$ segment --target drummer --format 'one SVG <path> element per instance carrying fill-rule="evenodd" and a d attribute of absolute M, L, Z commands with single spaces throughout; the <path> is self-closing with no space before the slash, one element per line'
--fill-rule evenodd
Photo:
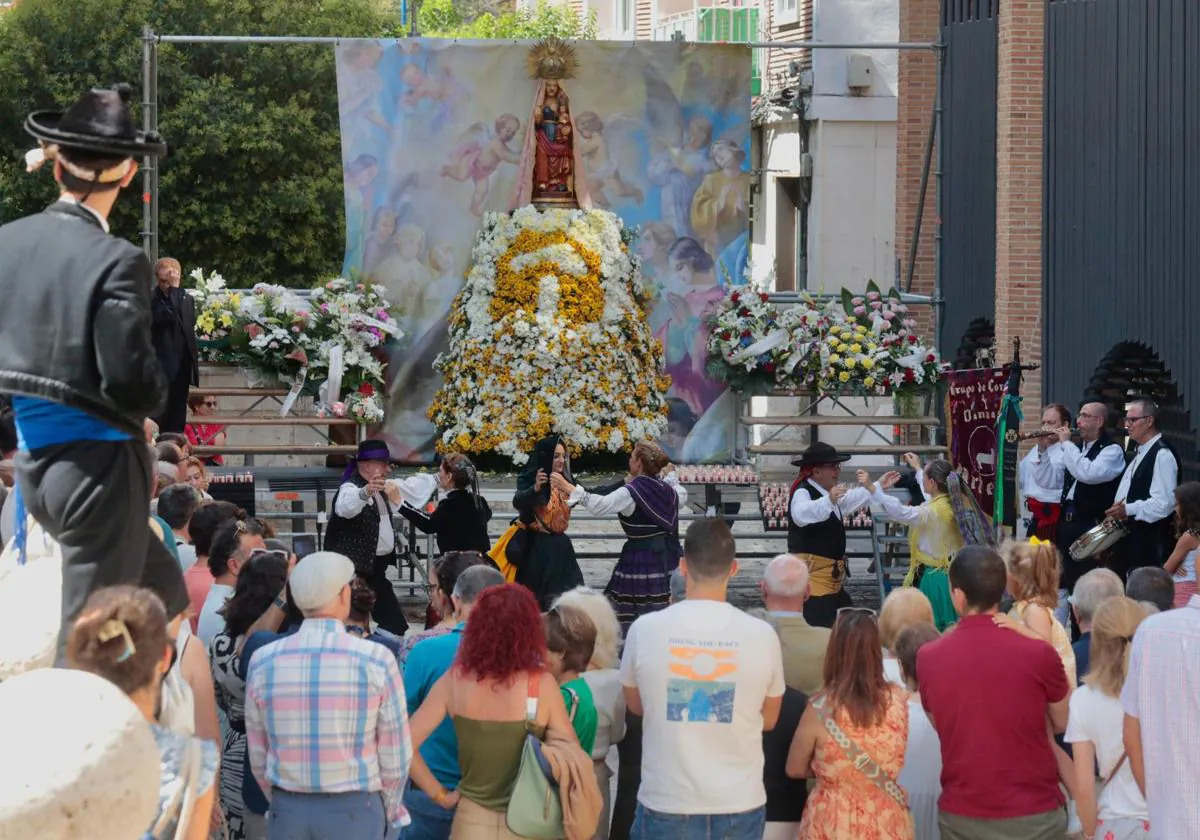
<path fill-rule="evenodd" d="M 1174 547 L 1174 492 L 1178 483 L 1179 459 L 1171 446 L 1163 437 L 1158 425 L 1159 408 L 1151 399 L 1136 399 L 1127 404 L 1124 424 L 1130 439 L 1137 444 L 1137 452 L 1123 473 L 1115 495 L 1116 503 L 1106 511 L 1106 515 L 1123 522 L 1129 530 L 1129 535 L 1115 545 L 1116 563 L 1114 569 L 1124 578 L 1135 568 L 1146 566 L 1162 566 Z"/>
<path fill-rule="evenodd" d="M 1031 513 L 1026 534 L 1050 541 L 1054 540 L 1060 516 L 1060 506 L 1064 471 L 1060 468 L 1042 471 L 1040 476 L 1033 471 L 1034 464 L 1046 460 L 1049 447 L 1058 442 L 1058 437 L 1049 435 L 1037 438 L 1037 445 L 1020 462 L 1018 470 L 1019 484 L 1025 507 Z M 1055 403 L 1045 407 L 1042 413 L 1042 431 L 1055 432 L 1062 428 L 1071 428 L 1071 415 L 1065 405 Z"/>
<path fill-rule="evenodd" d="M 1073 593 L 1075 584 L 1083 574 L 1098 566 L 1095 558 L 1073 561 L 1068 550 L 1073 542 L 1104 519 L 1106 510 L 1112 505 L 1125 463 L 1123 449 L 1107 432 L 1109 413 L 1104 403 L 1092 401 L 1081 404 L 1076 419 L 1080 440 L 1079 444 L 1072 441 L 1068 423 L 1055 428 L 1057 439 L 1030 464 L 1034 480 L 1045 486 L 1056 482 L 1061 488 L 1061 509 L 1054 539 L 1064 563 L 1060 586 L 1060 605 L 1064 604 L 1066 596 Z"/>

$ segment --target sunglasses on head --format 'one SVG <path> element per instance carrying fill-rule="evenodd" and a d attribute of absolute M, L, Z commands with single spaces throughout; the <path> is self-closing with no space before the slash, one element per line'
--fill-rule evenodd
<path fill-rule="evenodd" d="M 873 619 L 877 618 L 878 614 L 876 610 L 863 607 L 856 607 L 850 606 L 837 609 L 837 619 L 841 620 L 843 616 L 867 616 Z"/>
<path fill-rule="evenodd" d="M 276 549 L 255 549 L 248 559 L 247 564 L 251 565 L 257 560 L 263 557 L 271 557 L 276 558 L 286 563 L 290 558 L 288 553 L 284 551 Z"/>

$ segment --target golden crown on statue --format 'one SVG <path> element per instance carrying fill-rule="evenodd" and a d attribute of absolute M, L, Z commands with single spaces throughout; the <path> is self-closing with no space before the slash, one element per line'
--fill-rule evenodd
<path fill-rule="evenodd" d="M 570 44 L 556 37 L 551 36 L 540 41 L 530 48 L 527 59 L 531 79 L 560 80 L 572 78 L 578 66 L 578 61 L 575 50 Z"/>

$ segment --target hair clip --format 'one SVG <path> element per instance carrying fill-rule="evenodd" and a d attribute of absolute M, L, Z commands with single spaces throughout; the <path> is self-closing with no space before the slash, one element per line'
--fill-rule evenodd
<path fill-rule="evenodd" d="M 1028 544 L 1035 546 L 1043 546 L 1041 545 L 1049 546 L 1053 544 L 1048 540 L 1042 540 L 1035 536 L 1031 536 L 1028 541 Z"/>
<path fill-rule="evenodd" d="M 103 644 L 113 640 L 118 637 L 122 637 L 125 643 L 125 649 L 114 662 L 121 663 L 129 659 L 136 651 L 136 647 L 129 632 L 128 628 L 124 621 L 119 619 L 112 619 L 105 622 L 101 627 L 98 634 L 98 640 Z"/>

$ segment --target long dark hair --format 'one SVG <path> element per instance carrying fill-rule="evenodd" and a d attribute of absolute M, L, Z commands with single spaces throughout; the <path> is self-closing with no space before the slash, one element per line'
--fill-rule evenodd
<path fill-rule="evenodd" d="M 254 552 L 238 576 L 234 593 L 225 604 L 223 613 L 227 633 L 231 639 L 244 635 L 272 603 L 286 583 L 288 571 L 288 558 L 275 552 Z"/>
<path fill-rule="evenodd" d="M 1191 531 L 1200 533 L 1200 482 L 1190 481 L 1180 484 L 1175 490 L 1175 498 L 1180 514 L 1176 523 L 1178 535 Z"/>
<path fill-rule="evenodd" d="M 833 710 L 842 710 L 854 725 L 861 728 L 871 727 L 882 721 L 887 708 L 889 685 L 883 669 L 882 644 L 877 621 L 869 612 L 851 609 L 840 613 L 833 627 L 823 667 L 824 691 Z"/>

